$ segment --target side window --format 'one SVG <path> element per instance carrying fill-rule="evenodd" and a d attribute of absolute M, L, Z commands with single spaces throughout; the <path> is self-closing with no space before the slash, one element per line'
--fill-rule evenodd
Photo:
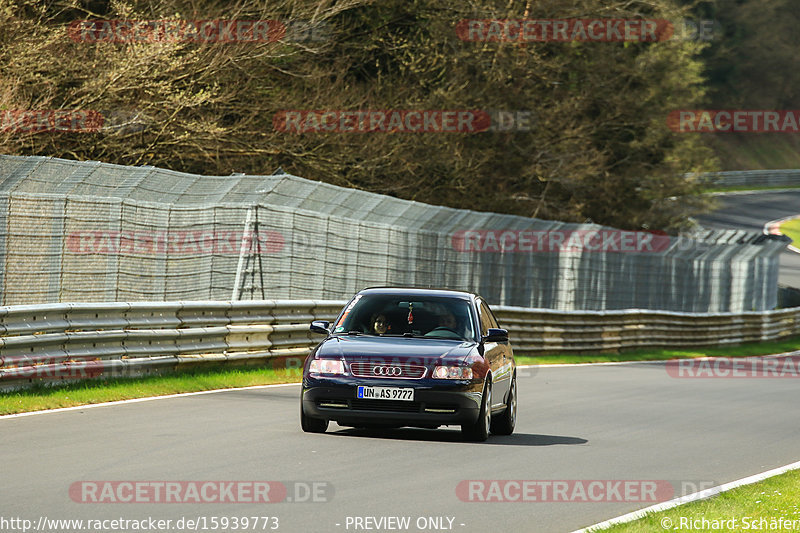
<path fill-rule="evenodd" d="M 488 335 L 488 329 L 491 328 L 497 327 L 496 323 L 495 323 L 490 311 L 484 302 L 480 301 L 479 309 L 480 317 L 481 335 Z"/>
<path fill-rule="evenodd" d="M 484 303 L 483 304 L 484 308 L 485 307 L 488 314 L 492 329 L 493 328 L 501 328 L 494 314 L 488 306 Z"/>

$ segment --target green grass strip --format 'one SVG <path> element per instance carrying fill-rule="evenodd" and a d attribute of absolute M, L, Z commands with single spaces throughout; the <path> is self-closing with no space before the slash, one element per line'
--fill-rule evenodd
<path fill-rule="evenodd" d="M 790 220 L 781 224 L 779 228 L 782 233 L 787 236 L 790 237 L 795 245 L 800 245 L 800 219 L 793 219 L 795 220 Z"/>
<path fill-rule="evenodd" d="M 794 470 L 756 483 L 736 488 L 709 499 L 680 506 L 666 511 L 649 514 L 638 520 L 624 524 L 616 525 L 600 531 L 615 533 L 647 533 L 661 531 L 800 531 L 800 501 L 797 496 L 800 492 L 800 470 Z"/>
<path fill-rule="evenodd" d="M 30 389 L 0 393 L 0 415 L 59 408 L 122 400 L 210 390 L 296 382 L 300 379 L 299 371 L 267 368 L 246 368 L 200 371 L 135 378 L 127 378 L 84 380 L 56 386 L 36 386 Z"/>

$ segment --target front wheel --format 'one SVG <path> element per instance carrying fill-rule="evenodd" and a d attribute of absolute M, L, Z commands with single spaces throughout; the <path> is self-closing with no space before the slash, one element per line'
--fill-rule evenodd
<path fill-rule="evenodd" d="M 490 429 L 492 434 L 501 435 L 509 435 L 513 433 L 515 427 L 517 412 L 517 388 L 516 375 L 512 379 L 505 411 L 493 418 Z"/>
<path fill-rule="evenodd" d="M 327 430 L 328 424 L 328 420 L 315 418 L 307 416 L 304 411 L 301 403 L 300 414 L 302 431 L 306 432 L 315 433 L 323 433 Z"/>
<path fill-rule="evenodd" d="M 475 423 L 462 425 L 462 434 L 468 440 L 480 442 L 486 441 L 489 434 L 491 422 L 491 397 L 492 391 L 491 380 L 487 379 L 484 389 L 483 397 L 479 416 Z"/>

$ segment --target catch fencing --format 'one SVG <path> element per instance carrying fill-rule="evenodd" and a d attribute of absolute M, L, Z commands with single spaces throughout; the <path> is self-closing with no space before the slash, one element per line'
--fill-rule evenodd
<path fill-rule="evenodd" d="M 773 309 L 777 303 L 778 256 L 785 245 L 779 238 L 740 231 L 705 231 L 690 238 L 617 230 L 592 224 L 573 224 L 434 206 L 280 174 L 265 176 L 201 176 L 148 167 L 133 167 L 39 157 L 0 156 L 0 303 L 7 305 L 65 302 L 284 299 L 343 299 L 368 286 L 442 287 L 477 292 L 494 304 L 565 310 L 646 308 L 688 312 L 740 312 Z"/>
<path fill-rule="evenodd" d="M 95 303 L 72 303 L 0 307 L 0 390 L 22 388 L 41 383 L 63 382 L 79 379 L 125 377 L 167 372 L 199 366 L 226 365 L 249 362 L 290 370 L 290 377 L 299 377 L 303 359 L 323 337 L 308 330 L 311 320 L 334 320 L 346 301 L 302 301 L 238 301 Z M 735 314 L 731 313 L 692 314 L 637 310 L 596 312 L 587 311 L 573 312 L 498 306 L 493 309 L 501 326 L 509 330 L 511 344 L 516 356 L 589 352 L 604 353 L 637 348 L 684 347 L 735 344 L 752 341 L 775 340 L 798 335 L 800 331 L 800 309 Z"/>

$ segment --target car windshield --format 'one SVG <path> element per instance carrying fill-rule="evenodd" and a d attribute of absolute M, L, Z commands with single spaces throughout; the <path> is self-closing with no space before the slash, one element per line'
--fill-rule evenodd
<path fill-rule="evenodd" d="M 334 334 L 350 334 L 354 333 L 381 336 L 407 336 L 468 341 L 475 341 L 474 324 L 469 302 L 458 298 L 376 294 L 374 295 L 359 295 L 350 303 L 335 326 Z"/>

